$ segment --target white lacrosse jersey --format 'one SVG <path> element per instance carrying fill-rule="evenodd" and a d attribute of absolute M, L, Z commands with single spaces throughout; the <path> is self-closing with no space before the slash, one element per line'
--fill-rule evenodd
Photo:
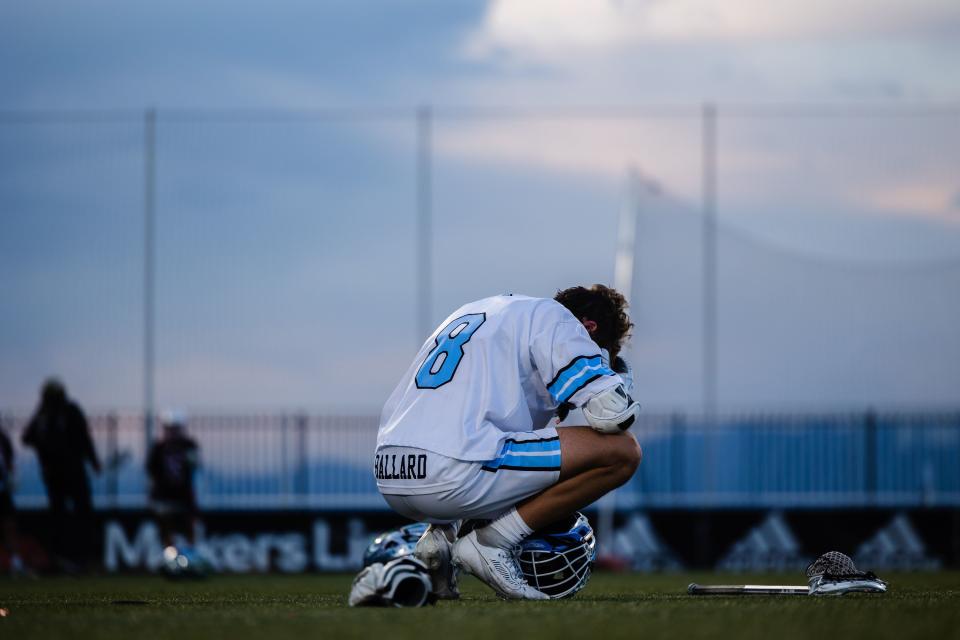
<path fill-rule="evenodd" d="M 507 294 L 469 303 L 454 311 L 424 343 L 414 361 L 386 403 L 381 416 L 377 446 L 397 446 L 418 448 L 466 461 L 484 461 L 494 459 L 510 433 L 529 431 L 546 427 L 559 405 L 565 401 L 579 407 L 593 396 L 622 382 L 601 358 L 601 350 L 578 319 L 555 300 Z"/>

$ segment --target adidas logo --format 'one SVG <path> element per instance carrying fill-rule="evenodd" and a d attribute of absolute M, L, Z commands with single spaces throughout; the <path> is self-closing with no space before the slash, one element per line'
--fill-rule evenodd
<path fill-rule="evenodd" d="M 941 565 L 939 559 L 928 557 L 924 543 L 905 514 L 901 513 L 895 516 L 891 522 L 879 530 L 859 547 L 854 556 L 854 561 L 857 565 L 875 570 L 938 570 Z"/>
<path fill-rule="evenodd" d="M 727 552 L 719 561 L 716 568 L 721 571 L 741 572 L 789 571 L 803 569 L 807 563 L 807 559 L 801 554 L 800 545 L 781 514 L 774 511 L 762 523 L 752 529 Z"/>
<path fill-rule="evenodd" d="M 662 543 L 653 528 L 649 519 L 643 513 L 634 513 L 624 525 L 615 531 L 612 542 L 612 556 L 627 562 L 632 569 L 643 571 L 676 571 L 682 569 L 682 565 L 671 550 Z"/>

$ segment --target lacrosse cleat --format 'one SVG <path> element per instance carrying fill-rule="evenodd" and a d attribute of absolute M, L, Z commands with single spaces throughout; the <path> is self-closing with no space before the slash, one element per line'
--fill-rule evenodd
<path fill-rule="evenodd" d="M 453 565 L 475 576 L 492 588 L 504 599 L 548 600 L 548 596 L 532 587 L 527 583 L 519 566 L 516 551 L 498 547 L 486 546 L 480 543 L 475 530 L 459 539 L 453 546 Z"/>
<path fill-rule="evenodd" d="M 460 598 L 457 584 L 458 570 L 451 561 L 451 552 L 456 536 L 456 525 L 443 525 L 431 524 L 418 542 L 414 552 L 415 557 L 423 562 L 427 567 L 433 586 L 434 593 L 438 599 L 455 600 Z"/>

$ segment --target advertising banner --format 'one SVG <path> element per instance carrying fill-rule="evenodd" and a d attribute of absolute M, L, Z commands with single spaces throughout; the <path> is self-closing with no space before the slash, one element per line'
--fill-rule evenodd
<path fill-rule="evenodd" d="M 960 511 L 945 509 L 892 510 L 884 509 L 763 511 L 759 510 L 660 510 L 618 512 L 612 531 L 597 530 L 603 563 L 610 567 L 648 572 L 690 569 L 713 569 L 736 572 L 787 571 L 803 567 L 808 561 L 827 550 L 841 550 L 862 564 L 875 569 L 931 570 L 960 564 Z M 273 572 L 288 573 L 353 571 L 361 566 L 364 551 L 377 534 L 407 523 L 403 518 L 386 512 L 222 511 L 205 513 L 196 529 L 193 547 L 213 573 Z M 87 521 L 78 521 L 66 531 L 56 529 L 48 512 L 20 511 L 18 518 L 22 554 L 29 565 L 41 571 L 53 568 L 62 555 L 78 566 L 111 573 L 159 571 L 163 563 L 164 544 L 158 524 L 148 511 L 98 511 Z M 590 520 L 596 525 L 597 518 L 589 511 Z"/>

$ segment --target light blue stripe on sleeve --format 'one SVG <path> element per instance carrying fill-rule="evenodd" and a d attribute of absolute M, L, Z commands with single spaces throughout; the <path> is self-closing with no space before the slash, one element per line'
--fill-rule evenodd
<path fill-rule="evenodd" d="M 496 469 L 503 465 L 518 467 L 533 468 L 560 467 L 561 447 L 559 438 L 545 440 L 517 441 L 507 441 L 496 458 L 484 464 L 486 469 Z"/>
<path fill-rule="evenodd" d="M 591 357 L 583 356 L 576 360 L 547 388 L 555 400 L 562 394 L 567 384 L 573 379 L 582 374 L 586 368 L 596 366 L 602 366 L 602 361 L 601 356 L 597 355 Z"/>
<path fill-rule="evenodd" d="M 546 467 L 559 466 L 561 462 L 561 457 L 558 453 L 553 455 L 539 456 L 519 456 L 509 455 L 504 458 L 501 464 L 505 465 L 525 467 Z"/>
<path fill-rule="evenodd" d="M 559 468 L 561 464 L 561 455 L 558 453 L 547 455 L 536 455 L 524 456 L 507 454 L 506 456 L 497 459 L 484 464 L 484 468 L 495 469 L 505 466 L 527 468 Z"/>
<path fill-rule="evenodd" d="M 503 456 L 510 452 L 551 452 L 560 450 L 560 444 L 559 440 L 542 441 L 536 440 L 523 442 L 507 442 L 500 455 Z"/>
<path fill-rule="evenodd" d="M 551 390 L 551 394 L 558 404 L 565 402 L 584 386 L 587 382 L 598 376 L 614 375 L 614 372 L 600 362 L 590 365 L 576 366 L 577 373 L 569 377 L 564 385 L 560 385 L 560 380 L 555 384 Z"/>

